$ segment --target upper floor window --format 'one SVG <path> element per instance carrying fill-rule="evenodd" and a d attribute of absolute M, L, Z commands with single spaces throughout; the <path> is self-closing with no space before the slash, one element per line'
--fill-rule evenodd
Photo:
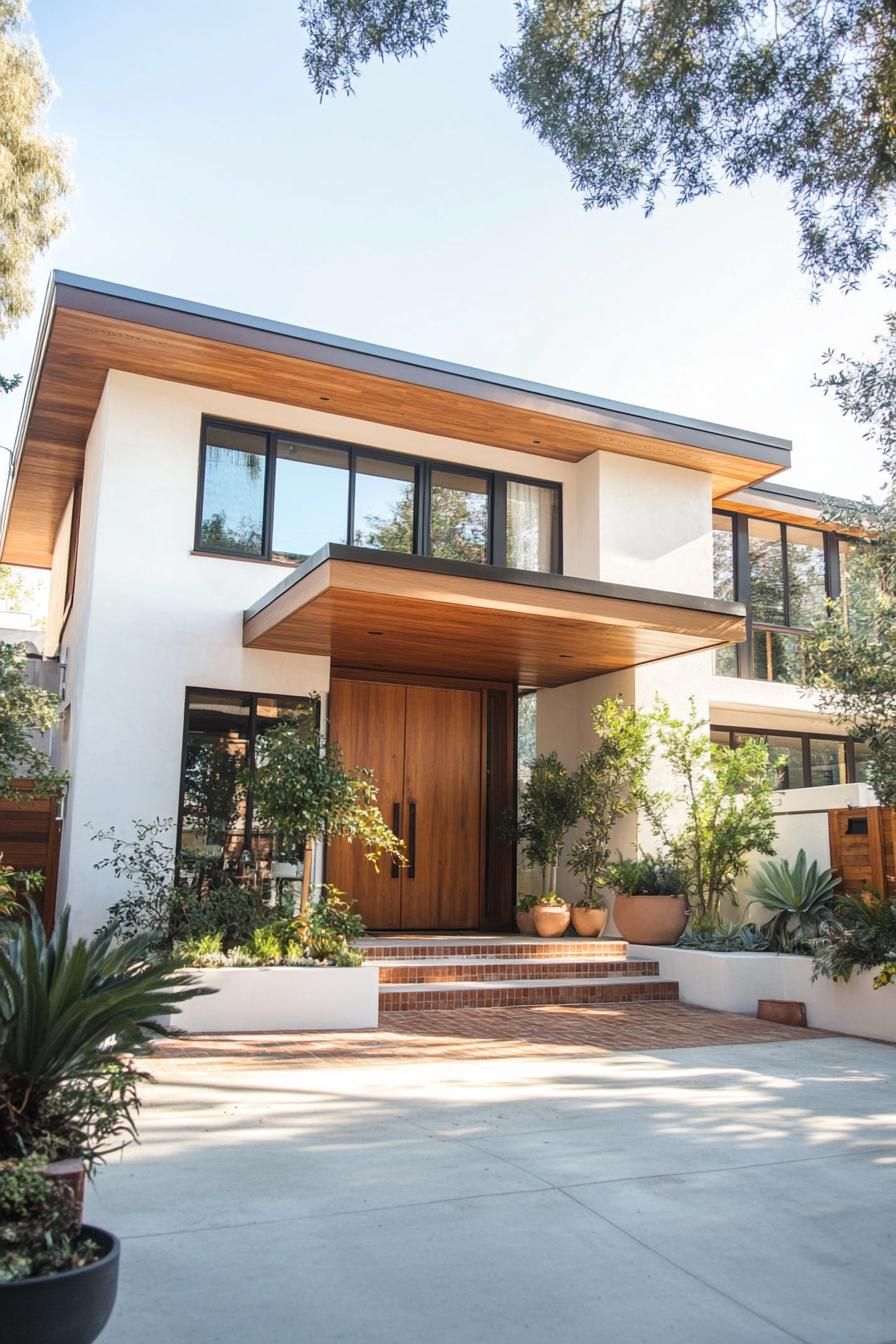
<path fill-rule="evenodd" d="M 403 457 L 339 443 L 207 420 L 203 428 L 196 548 L 210 552 L 297 563 L 330 542 L 543 572 L 561 572 L 561 490 L 558 484 L 513 478 L 497 473 Z"/>
<path fill-rule="evenodd" d="M 747 608 L 749 644 L 716 652 L 714 669 L 718 675 L 741 676 L 798 684 L 805 682 L 807 673 L 805 636 L 825 614 L 828 600 L 841 597 L 841 583 L 845 573 L 844 542 L 830 532 L 754 517 L 719 512 L 713 515 L 714 593 L 719 598 L 742 601 Z M 855 609 L 854 594 L 844 586 L 842 595 L 851 612 Z"/>
<path fill-rule="evenodd" d="M 866 778 L 867 750 L 863 744 L 848 738 L 803 733 L 731 728 L 713 725 L 710 731 L 711 740 L 719 746 L 737 747 L 750 740 L 764 741 L 768 747 L 773 786 L 780 790 L 864 782 Z"/>

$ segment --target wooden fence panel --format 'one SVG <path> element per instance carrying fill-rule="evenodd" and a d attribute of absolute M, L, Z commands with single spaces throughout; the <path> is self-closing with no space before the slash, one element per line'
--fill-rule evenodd
<path fill-rule="evenodd" d="M 861 808 L 830 809 L 828 816 L 832 868 L 839 873 L 843 890 L 854 894 L 869 890 L 879 893 L 896 894 L 896 808 L 871 807 Z"/>
<path fill-rule="evenodd" d="M 0 799 L 0 852 L 3 864 L 18 870 L 38 870 L 44 875 L 43 889 L 34 895 L 47 930 L 51 930 L 55 914 L 61 823 L 56 820 L 57 802 L 56 797 L 44 798 L 30 796 L 32 785 L 30 780 L 17 781 L 15 798 Z"/>

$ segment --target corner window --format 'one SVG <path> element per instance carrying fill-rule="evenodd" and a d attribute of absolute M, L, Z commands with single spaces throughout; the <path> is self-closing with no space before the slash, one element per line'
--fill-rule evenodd
<path fill-rule="evenodd" d="M 749 740 L 765 741 L 772 761 L 772 782 L 776 789 L 785 790 L 850 783 L 865 780 L 867 751 L 864 745 L 847 738 L 829 736 L 712 726 L 710 730 L 711 739 L 716 745 L 736 747 Z"/>
<path fill-rule="evenodd" d="M 736 581 L 733 519 L 730 515 L 713 514 L 713 594 L 718 600 L 736 601 Z M 713 651 L 713 670 L 717 676 L 738 676 L 737 657 L 737 647 L 730 645 Z"/>
<path fill-rule="evenodd" d="M 526 571 L 561 572 L 561 489 L 558 484 L 526 480 L 317 439 L 210 421 L 205 422 L 201 455 L 196 550 L 297 564 L 330 542 L 477 564 L 506 565 Z"/>

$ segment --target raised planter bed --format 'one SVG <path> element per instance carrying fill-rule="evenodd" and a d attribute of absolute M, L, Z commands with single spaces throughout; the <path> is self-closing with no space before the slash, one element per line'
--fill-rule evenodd
<path fill-rule="evenodd" d="M 758 999 L 796 1000 L 806 1003 L 808 1027 L 868 1037 L 896 1043 L 896 989 L 873 990 L 873 973 L 856 974 L 845 984 L 820 978 L 812 983 L 812 960 L 808 957 L 770 953 L 719 953 L 682 948 L 629 945 L 629 957 L 647 956 L 659 963 L 659 976 L 677 979 L 682 1003 L 756 1016 Z"/>
<path fill-rule="evenodd" d="M 247 1032 L 285 1030 L 329 1030 L 375 1028 L 378 1022 L 378 967 L 370 965 L 357 967 L 244 967 L 197 970 L 199 983 L 217 990 L 215 994 L 190 999 L 183 1004 L 180 1012 L 169 1019 L 171 1026 L 189 1033 Z"/>

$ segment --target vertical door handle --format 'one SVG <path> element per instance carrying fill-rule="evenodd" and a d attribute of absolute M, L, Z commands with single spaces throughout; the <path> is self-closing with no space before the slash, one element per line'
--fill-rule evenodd
<path fill-rule="evenodd" d="M 409 829 L 408 852 L 408 866 L 407 875 L 410 879 L 415 877 L 416 849 L 416 803 L 412 802 L 409 805 Z"/>
<path fill-rule="evenodd" d="M 393 802 L 392 832 L 396 837 L 400 838 L 401 821 L 401 804 L 398 802 Z M 391 867 L 391 877 L 394 879 L 399 877 L 400 870 L 399 865 L 398 858 L 393 856 Z"/>

